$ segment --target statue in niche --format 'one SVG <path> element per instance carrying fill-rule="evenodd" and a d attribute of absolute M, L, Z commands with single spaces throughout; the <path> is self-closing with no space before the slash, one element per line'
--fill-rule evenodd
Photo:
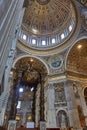
<path fill-rule="evenodd" d="M 61 117 L 61 127 L 66 127 L 65 116 L 62 112 Z"/>
<path fill-rule="evenodd" d="M 79 99 L 80 97 L 80 95 L 79 95 L 77 86 L 74 82 L 73 84 L 73 88 L 75 95 L 75 97 Z"/>
<path fill-rule="evenodd" d="M 67 116 L 65 112 L 66 111 L 63 111 L 61 110 L 58 115 L 59 125 L 59 127 L 64 128 L 66 128 L 68 125 Z"/>
<path fill-rule="evenodd" d="M 9 130 L 14 130 L 15 128 L 15 124 L 13 123 L 11 123 L 9 127 L 11 129 Z"/>

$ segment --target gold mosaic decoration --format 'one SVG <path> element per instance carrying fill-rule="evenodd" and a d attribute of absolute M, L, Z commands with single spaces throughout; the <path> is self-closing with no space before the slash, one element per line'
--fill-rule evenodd
<path fill-rule="evenodd" d="M 81 74 L 83 74 L 87 76 L 87 39 L 84 39 L 79 41 L 78 40 L 77 44 L 74 45 L 70 52 L 68 56 L 67 65 L 67 70 L 72 71 L 70 72 L 75 72 Z"/>

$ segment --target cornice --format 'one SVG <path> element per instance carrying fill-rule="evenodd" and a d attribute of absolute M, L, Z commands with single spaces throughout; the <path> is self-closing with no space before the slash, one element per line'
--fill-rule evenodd
<path fill-rule="evenodd" d="M 87 83 L 87 75 L 85 75 L 73 72 L 67 71 L 66 72 L 54 75 L 49 75 L 48 78 L 48 82 L 63 82 L 69 79 L 70 80 L 82 82 Z"/>

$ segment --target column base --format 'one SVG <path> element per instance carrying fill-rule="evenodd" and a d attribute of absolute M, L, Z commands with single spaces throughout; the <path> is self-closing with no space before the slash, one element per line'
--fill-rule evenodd
<path fill-rule="evenodd" d="M 8 129 L 9 130 L 16 130 L 16 125 L 17 121 L 15 120 L 9 120 Z"/>
<path fill-rule="evenodd" d="M 46 122 L 44 121 L 40 121 L 40 130 L 46 130 Z"/>

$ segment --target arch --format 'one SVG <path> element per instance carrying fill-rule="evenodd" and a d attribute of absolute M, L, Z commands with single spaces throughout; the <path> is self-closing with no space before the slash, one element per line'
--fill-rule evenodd
<path fill-rule="evenodd" d="M 58 112 L 62 110 L 66 112 L 68 116 L 68 113 L 66 109 L 62 108 L 58 108 L 56 112 L 56 116 L 58 113 Z"/>
<path fill-rule="evenodd" d="M 85 86 L 82 86 L 82 95 L 84 98 L 84 91 L 87 86 L 83 85 Z"/>
<path fill-rule="evenodd" d="M 87 105 L 87 87 L 85 87 L 84 90 L 84 97 L 86 105 Z"/>
<path fill-rule="evenodd" d="M 46 67 L 48 75 L 49 73 L 49 69 L 46 63 L 45 64 L 45 60 L 44 62 L 41 58 L 31 55 L 27 54 L 21 54 L 23 55 L 19 55 L 14 61 L 12 66 L 14 69 L 16 62 L 17 64 L 17 61 L 23 58 L 28 57 L 36 58 L 38 60 L 42 62 L 42 65 L 43 63 L 45 67 Z"/>
<path fill-rule="evenodd" d="M 83 36 L 79 38 L 73 43 L 69 49 L 65 58 L 65 70 L 67 70 L 67 62 L 69 54 L 71 50 L 74 46 L 76 43 L 77 45 L 77 41 L 78 42 L 81 40 L 87 39 L 87 35 L 86 35 L 84 36 Z"/>

